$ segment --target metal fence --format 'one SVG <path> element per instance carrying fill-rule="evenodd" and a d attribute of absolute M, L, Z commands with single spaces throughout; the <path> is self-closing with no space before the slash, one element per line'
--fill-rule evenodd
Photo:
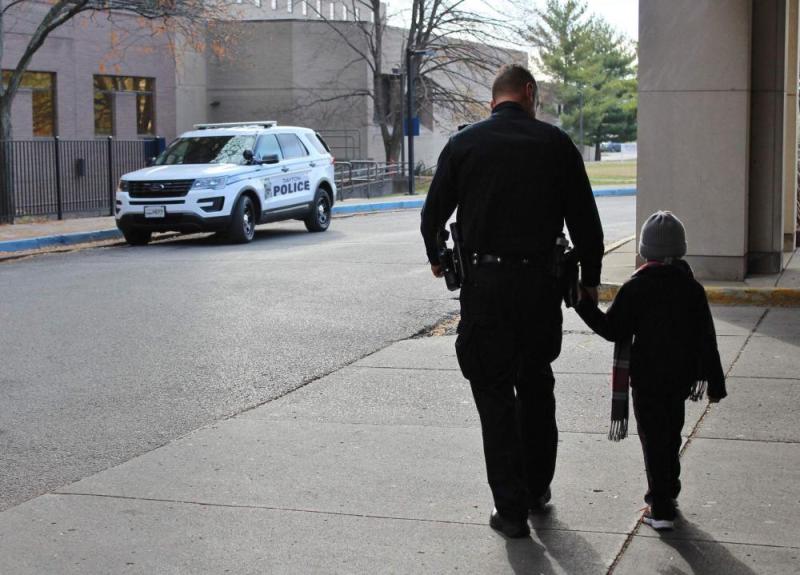
<path fill-rule="evenodd" d="M 15 218 L 34 216 L 57 216 L 60 220 L 67 215 L 90 215 L 113 214 L 114 195 L 119 177 L 124 173 L 145 167 L 148 148 L 152 143 L 147 140 L 122 141 L 110 138 L 103 140 L 65 140 L 55 138 L 50 140 L 14 141 L 0 142 L 3 171 L 9 170 L 3 179 L 11 189 L 14 201 L 13 212 Z"/>
<path fill-rule="evenodd" d="M 361 131 L 354 129 L 331 129 L 329 130 L 320 130 L 320 135 L 323 137 L 330 148 L 332 155 L 336 158 L 342 160 L 349 161 L 355 158 L 363 157 L 367 154 L 362 150 L 361 135 Z"/>
<path fill-rule="evenodd" d="M 404 190 L 406 179 L 407 164 L 397 163 L 385 163 L 367 160 L 353 160 L 349 161 L 337 161 L 335 165 L 335 178 L 339 199 L 358 198 L 365 198 L 378 197 Z"/>
<path fill-rule="evenodd" d="M 153 140 L 65 140 L 56 138 L 44 140 L 18 141 L 0 141 L 0 215 L 13 214 L 14 219 L 29 217 L 72 217 L 113 214 L 117 183 L 122 174 L 145 167 L 149 157 L 155 154 Z M 407 164 L 378 162 L 367 160 L 336 161 L 335 177 L 339 199 L 376 197 L 405 192 Z M 3 193 L 5 188 L 11 188 L 11 194 Z M 13 199 L 13 205 L 8 205 L 7 199 Z"/>

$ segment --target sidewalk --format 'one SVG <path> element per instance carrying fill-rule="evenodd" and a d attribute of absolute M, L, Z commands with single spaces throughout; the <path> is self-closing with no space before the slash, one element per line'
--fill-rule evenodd
<path fill-rule="evenodd" d="M 645 480 L 637 436 L 616 444 L 607 440 L 612 345 L 587 332 L 572 311 L 566 311 L 563 353 L 556 363 L 560 445 L 551 512 L 534 520 L 531 539 L 507 541 L 486 526 L 492 501 L 485 479 L 479 424 L 467 382 L 462 379 L 454 355 L 452 335 L 403 340 L 272 402 L 191 433 L 143 456 L 0 513 L 0 573 L 26 574 L 163 573 L 311 574 L 318 573 L 534 573 L 599 574 L 615 565 L 614 574 L 685 573 L 775 574 L 796 572 L 800 550 L 800 418 L 800 310 L 720 307 L 714 309 L 723 363 L 729 374 L 729 398 L 707 409 L 705 404 L 688 404 L 681 507 L 684 518 L 678 530 L 663 536 L 638 523 Z"/>
<path fill-rule="evenodd" d="M 786 268 L 780 273 L 751 276 L 740 282 L 702 281 L 707 293 L 710 303 L 728 305 L 752 305 L 766 307 L 800 307 L 800 248 L 787 256 Z M 619 242 L 607 251 L 603 261 L 600 296 L 603 301 L 611 301 L 620 285 L 629 279 L 635 270 L 636 241 L 632 238 L 627 241 Z"/>
<path fill-rule="evenodd" d="M 49 220 L 38 222 L 9 225 L 0 225 L 0 253 L 21 252 L 59 246 L 66 246 L 99 241 L 122 240 L 122 233 L 117 229 L 114 216 L 79 218 L 60 220 Z M 425 195 L 366 199 L 354 199 L 337 202 L 332 211 L 334 216 L 348 215 L 378 211 L 414 208 L 420 208 L 423 204 Z"/>

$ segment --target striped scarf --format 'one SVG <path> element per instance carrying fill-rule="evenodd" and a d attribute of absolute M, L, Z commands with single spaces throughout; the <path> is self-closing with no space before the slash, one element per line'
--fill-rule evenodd
<path fill-rule="evenodd" d="M 619 441 L 627 437 L 629 412 L 630 374 L 630 366 L 632 339 L 627 339 L 615 343 L 614 351 L 612 377 L 612 396 L 611 423 L 608 436 L 610 441 Z M 700 367 L 697 381 L 693 382 L 689 397 L 692 401 L 699 401 L 703 396 L 707 385 L 705 370 Z M 651 267 L 657 267 L 669 264 L 659 261 L 649 261 L 635 271 L 634 276 Z M 687 271 L 691 275 L 691 268 L 684 262 Z"/>

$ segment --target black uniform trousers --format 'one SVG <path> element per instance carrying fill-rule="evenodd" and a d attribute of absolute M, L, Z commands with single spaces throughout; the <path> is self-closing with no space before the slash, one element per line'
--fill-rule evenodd
<path fill-rule="evenodd" d="M 504 263 L 483 265 L 472 270 L 472 278 L 461 290 L 462 313 L 456 350 L 462 373 L 470 382 L 481 423 L 487 474 L 496 509 L 507 519 L 526 518 L 530 504 L 546 492 L 554 475 L 558 434 L 555 417 L 554 379 L 550 363 L 560 352 L 562 322 L 559 293 L 551 276 L 531 265 Z"/>
<path fill-rule="evenodd" d="M 634 413 L 636 418 L 639 437 L 643 451 L 648 487 L 645 500 L 651 507 L 654 518 L 672 520 L 676 515 L 674 500 L 681 491 L 680 475 L 680 460 L 679 456 L 682 440 L 681 433 L 685 418 L 685 396 L 680 394 L 666 395 L 641 392 L 634 388 L 632 392 Z"/>

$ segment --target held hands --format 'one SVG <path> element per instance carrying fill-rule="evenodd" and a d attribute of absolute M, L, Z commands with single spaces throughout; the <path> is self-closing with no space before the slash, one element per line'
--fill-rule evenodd
<path fill-rule="evenodd" d="M 708 396 L 708 401 L 713 404 L 718 403 L 721 401 L 721 398 Z"/>
<path fill-rule="evenodd" d="M 579 302 L 583 300 L 590 300 L 597 307 L 599 299 L 598 288 L 596 287 L 588 287 L 581 285 L 579 295 Z"/>
<path fill-rule="evenodd" d="M 441 265 L 435 264 L 431 264 L 431 270 L 434 276 L 438 278 L 442 278 L 444 274 L 444 270 L 443 270 Z"/>

